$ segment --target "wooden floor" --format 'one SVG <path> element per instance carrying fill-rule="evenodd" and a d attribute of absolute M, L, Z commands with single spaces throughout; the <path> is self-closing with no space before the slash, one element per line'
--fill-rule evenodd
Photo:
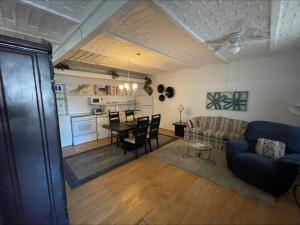
<path fill-rule="evenodd" d="M 277 205 L 273 208 L 266 205 L 241 196 L 224 188 L 192 174 L 184 171 L 164 162 L 158 160 L 150 154 L 142 157 L 91 181 L 75 189 L 71 190 L 67 187 L 68 209 L 71 224 L 183 224 L 300 224 L 300 215 L 290 193 L 277 200 Z M 79 148 L 72 152 L 78 152 L 89 149 L 84 145 Z M 98 143 L 100 145 L 105 143 Z"/>

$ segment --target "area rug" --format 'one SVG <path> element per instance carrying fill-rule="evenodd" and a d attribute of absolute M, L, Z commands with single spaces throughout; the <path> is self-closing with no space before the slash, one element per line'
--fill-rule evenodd
<path fill-rule="evenodd" d="M 85 152 L 74 155 L 64 158 L 63 162 L 64 168 L 65 178 L 71 188 L 77 187 L 101 175 L 110 171 L 131 161 L 135 159 L 134 151 L 128 152 L 125 155 L 123 149 L 119 147 L 114 143 Z M 172 137 L 167 135 L 159 134 L 159 143 L 161 147 L 177 139 L 178 138 Z M 138 155 L 140 156 L 145 153 L 144 147 L 138 148 Z M 152 140 L 152 150 L 156 150 L 156 140 Z"/>
<path fill-rule="evenodd" d="M 191 158 L 186 158 L 182 156 L 187 153 L 187 146 L 183 140 L 179 140 L 152 153 L 157 159 L 167 162 L 179 168 L 192 173 L 215 183 L 223 187 L 238 193 L 243 196 L 250 198 L 254 200 L 262 202 L 270 206 L 275 206 L 275 198 L 271 195 L 260 190 L 255 187 L 250 185 L 236 177 L 231 172 L 227 167 L 225 152 L 221 150 L 217 149 L 213 149 L 211 153 L 211 159 L 215 160 L 215 165 L 208 162 L 197 157 L 198 151 L 194 150 L 190 150 Z M 205 154 L 204 152 L 201 154 Z"/>

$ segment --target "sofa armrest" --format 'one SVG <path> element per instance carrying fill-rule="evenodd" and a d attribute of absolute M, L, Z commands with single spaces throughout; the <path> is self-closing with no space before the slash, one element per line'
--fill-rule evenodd
<path fill-rule="evenodd" d="M 278 160 L 281 162 L 284 162 L 292 164 L 299 166 L 300 166 L 300 153 L 298 154 L 288 154 L 282 158 Z"/>
<path fill-rule="evenodd" d="M 284 157 L 276 161 L 275 166 L 276 164 L 277 182 L 277 190 L 279 190 L 279 193 L 283 193 L 287 192 L 291 185 L 292 185 L 296 178 L 297 173 L 297 169 L 300 165 L 300 154 L 289 154 Z"/>
<path fill-rule="evenodd" d="M 232 140 L 228 142 L 227 141 L 226 149 L 226 153 L 227 165 L 229 169 L 231 169 L 232 163 L 233 157 L 234 159 L 235 154 L 240 153 L 244 153 L 249 152 L 249 147 L 248 142 L 242 139 L 238 139 L 236 140 Z"/>

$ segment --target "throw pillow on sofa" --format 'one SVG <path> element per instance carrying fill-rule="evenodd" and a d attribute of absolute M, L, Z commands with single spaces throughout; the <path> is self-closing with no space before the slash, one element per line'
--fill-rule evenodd
<path fill-rule="evenodd" d="M 256 153 L 262 155 L 266 157 L 274 160 L 278 160 L 280 158 L 284 157 L 285 151 L 285 143 L 278 141 L 271 140 L 262 138 L 258 138 L 255 150 L 256 150 Z"/>

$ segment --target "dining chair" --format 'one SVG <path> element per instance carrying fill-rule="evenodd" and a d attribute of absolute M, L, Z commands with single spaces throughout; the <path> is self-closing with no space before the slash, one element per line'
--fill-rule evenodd
<path fill-rule="evenodd" d="M 109 111 L 109 122 L 111 126 L 111 124 L 120 123 L 120 116 L 118 110 L 117 112 L 113 112 Z M 113 141 L 114 136 L 117 140 L 117 146 L 119 146 L 119 132 L 114 130 L 111 130 L 111 143 L 112 145 Z"/>
<path fill-rule="evenodd" d="M 134 110 L 125 110 L 125 118 L 126 122 L 130 122 L 133 120 L 129 120 L 129 116 L 130 117 L 134 118 L 132 119 L 135 120 L 135 115 Z"/>
<path fill-rule="evenodd" d="M 145 148 L 145 154 L 147 154 L 147 148 L 146 139 L 149 121 L 149 117 L 147 116 L 145 117 L 143 117 L 137 118 L 137 126 L 135 130 L 135 136 L 133 136 L 126 138 L 123 140 L 123 144 L 122 146 L 124 150 L 124 153 L 127 154 L 127 151 L 135 150 L 135 157 L 138 158 L 138 148 L 142 147 L 144 144 Z"/>
<path fill-rule="evenodd" d="M 156 138 L 157 148 L 159 148 L 159 143 L 158 139 L 159 129 L 161 118 L 161 114 L 155 114 L 157 115 L 152 115 L 151 120 L 149 131 L 146 138 L 147 142 L 149 145 L 150 151 L 152 151 L 151 140 Z"/>

